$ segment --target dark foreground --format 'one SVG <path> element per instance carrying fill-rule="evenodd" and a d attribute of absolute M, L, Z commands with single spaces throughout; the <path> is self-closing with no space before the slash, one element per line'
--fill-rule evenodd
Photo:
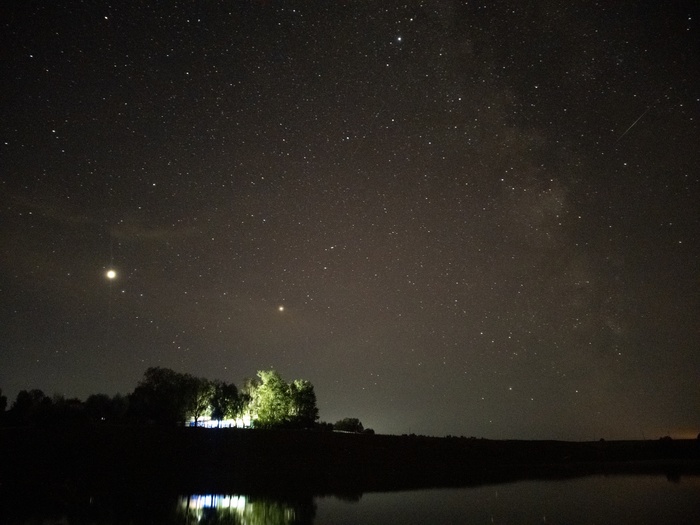
<path fill-rule="evenodd" d="M 501 441 L 477 439 L 345 434 L 333 432 L 179 428 L 107 427 L 78 428 L 0 428 L 0 449 L 3 464 L 0 470 L 0 490 L 61 484 L 98 491 L 121 486 L 147 491 L 154 489 L 183 493 L 210 492 L 301 492 L 307 494 L 357 493 L 419 488 L 469 485 L 545 477 L 567 477 L 603 473 L 659 473 L 672 477 L 700 473 L 700 440 L 619 441 L 611 442 Z"/>

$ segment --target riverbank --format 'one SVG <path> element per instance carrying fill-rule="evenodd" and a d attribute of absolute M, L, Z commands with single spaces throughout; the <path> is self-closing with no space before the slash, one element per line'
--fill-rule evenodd
<path fill-rule="evenodd" d="M 179 492 L 245 492 L 298 491 L 316 494 L 351 493 L 490 483 L 541 477 L 568 477 L 601 473 L 659 473 L 670 477 L 700 473 L 700 441 L 694 440 L 568 442 L 554 441 L 498 441 L 481 439 L 351 434 L 331 432 L 302 431 L 95 426 L 75 428 L 0 428 L 0 446 L 4 464 L 0 472 L 0 488 L 11 485 L 67 483 L 108 489 L 116 485 L 126 485 L 145 490 L 152 486 Z"/>

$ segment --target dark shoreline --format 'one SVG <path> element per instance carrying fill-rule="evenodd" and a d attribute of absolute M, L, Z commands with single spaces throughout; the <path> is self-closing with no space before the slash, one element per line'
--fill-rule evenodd
<path fill-rule="evenodd" d="M 323 494 L 360 494 L 366 492 L 477 485 L 531 479 L 556 479 L 598 474 L 659 474 L 673 479 L 687 474 L 700 474 L 700 440 L 680 440 L 573 442 L 551 441 L 500 441 L 468 438 L 372 435 L 303 431 L 91 426 L 64 428 L 0 428 L 0 441 L 3 465 L 0 471 L 0 491 L 37 490 L 58 485 L 96 492 L 112 491 L 119 487 L 148 492 L 154 490 L 171 493 Z"/>

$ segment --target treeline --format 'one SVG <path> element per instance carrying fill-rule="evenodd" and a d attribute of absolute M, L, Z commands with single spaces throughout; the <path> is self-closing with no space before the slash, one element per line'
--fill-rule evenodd
<path fill-rule="evenodd" d="M 160 425 L 180 425 L 188 423 L 192 425 L 226 421 L 229 427 L 234 420 L 238 426 L 311 428 L 319 417 L 313 385 L 308 380 L 295 380 L 287 384 L 275 370 L 259 371 L 256 378 L 245 380 L 240 392 L 235 384 L 216 380 L 210 380 L 176 372 L 166 368 L 153 367 L 146 370 L 143 378 L 129 397 L 129 414 L 132 420 L 142 423 L 152 423 Z"/>
<path fill-rule="evenodd" d="M 313 384 L 300 378 L 287 383 L 275 370 L 258 371 L 256 378 L 245 379 L 240 389 L 233 383 L 202 378 L 160 367 L 152 367 L 147 369 L 133 392 L 126 395 L 93 394 L 84 401 L 76 398 L 67 399 L 60 395 L 48 396 L 40 389 L 21 390 L 7 412 L 7 399 L 0 390 L 0 422 L 7 426 L 44 426 L 87 423 L 174 426 L 230 426 L 264 428 L 311 428 L 372 433 L 371 429 L 365 430 L 356 418 L 346 418 L 334 424 L 318 422 L 319 416 Z"/>

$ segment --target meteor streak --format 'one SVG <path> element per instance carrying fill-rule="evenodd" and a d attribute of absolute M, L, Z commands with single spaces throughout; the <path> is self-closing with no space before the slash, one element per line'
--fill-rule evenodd
<path fill-rule="evenodd" d="M 650 109 L 650 107 L 648 107 L 629 127 L 625 130 L 615 142 L 616 145 L 632 128 L 633 127 L 643 118 Z"/>

